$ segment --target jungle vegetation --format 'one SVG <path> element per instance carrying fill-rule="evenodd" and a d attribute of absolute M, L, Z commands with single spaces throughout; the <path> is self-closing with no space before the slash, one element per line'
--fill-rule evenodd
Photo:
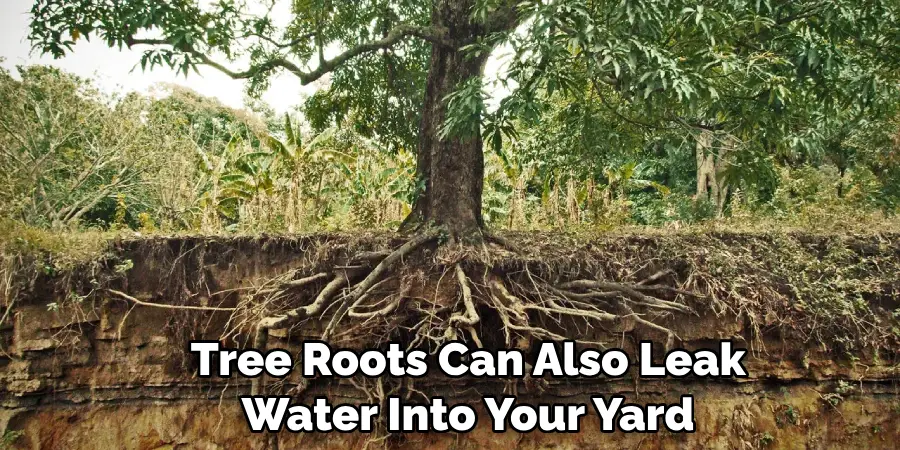
<path fill-rule="evenodd" d="M 174 85 L 158 96 L 100 91 L 93 82 L 49 67 L 31 66 L 0 74 L 0 211 L 3 229 L 21 228 L 26 242 L 39 230 L 67 231 L 91 229 L 165 234 L 194 234 L 383 230 L 382 235 L 302 235 L 289 270 L 227 294 L 207 288 L 205 277 L 168 278 L 167 305 L 128 290 L 126 261 L 98 258 L 109 276 L 66 287 L 76 299 L 115 299 L 135 306 L 226 313 L 244 344 L 264 351 L 270 331 L 316 321 L 321 340 L 340 339 L 373 347 L 392 341 L 433 349 L 450 340 L 526 349 L 541 338 L 603 345 L 628 334 L 635 342 L 648 336 L 672 349 L 684 317 L 744 317 L 758 338 L 760 327 L 777 323 L 796 332 L 782 336 L 849 351 L 896 344 L 898 311 L 896 306 L 896 234 L 869 236 L 873 241 L 790 235 L 723 237 L 712 233 L 665 239 L 610 234 L 592 242 L 538 230 L 607 230 L 624 226 L 800 227 L 808 229 L 896 231 L 900 200 L 900 3 L 895 0 L 355 0 L 291 0 L 286 27 L 272 17 L 275 1 L 109 0 L 34 0 L 30 38 L 37 52 L 65 58 L 81 38 L 144 50 L 138 68 L 168 66 L 190 77 L 200 65 L 248 82 L 248 107 L 238 110 Z M 295 111 L 277 115 L 258 98 L 277 72 L 322 86 Z M 180 264 L 206 268 L 205 251 L 174 249 L 166 242 L 174 270 Z M 497 51 L 509 56 L 498 78 L 504 95 L 484 81 L 485 62 Z M 6 297 L 14 298 L 31 284 L 9 282 Z M 25 267 L 24 258 L 4 254 L 6 267 Z M 254 377 L 251 394 L 276 388 Z M 200 237 L 196 248 L 205 249 L 217 237 Z"/>
<path fill-rule="evenodd" d="M 88 81 L 42 66 L 2 74 L 2 215 L 37 227 L 84 227 L 177 230 L 303 230 L 365 228 L 418 230 L 430 223 L 460 234 L 483 229 L 606 228 L 621 224 L 679 224 L 738 216 L 800 221 L 809 210 L 835 217 L 897 214 L 900 203 L 898 120 L 900 63 L 900 5 L 892 1 L 543 1 L 292 1 L 288 27 L 277 27 L 269 9 L 229 0 L 206 4 L 187 0 L 118 2 L 35 0 L 30 37 L 37 51 L 64 58 L 78 39 L 99 39 L 111 46 L 144 48 L 140 67 L 167 65 L 189 75 L 201 64 L 247 81 L 252 99 L 275 72 L 291 73 L 304 84 L 325 78 L 326 83 L 295 112 L 281 117 L 258 103 L 242 112 L 174 86 L 164 98 L 102 94 Z M 505 72 L 498 75 L 510 93 L 491 106 L 482 73 L 487 56 L 494 50 L 510 55 Z"/>

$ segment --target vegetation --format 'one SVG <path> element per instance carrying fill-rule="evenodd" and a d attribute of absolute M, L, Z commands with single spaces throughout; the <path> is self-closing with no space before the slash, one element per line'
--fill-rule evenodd
<path fill-rule="evenodd" d="M 6 449 L 11 448 L 12 445 L 23 433 L 19 431 L 6 430 L 0 437 L 0 449 Z"/>
<path fill-rule="evenodd" d="M 149 46 L 141 61 L 142 66 L 169 65 L 187 74 L 198 65 L 210 66 L 234 78 L 248 79 L 251 93 L 258 91 L 274 72 L 288 72 L 307 84 L 330 74 L 331 84 L 308 101 L 305 110 L 314 129 L 344 123 L 390 150 L 416 150 L 416 175 L 412 212 L 406 219 L 405 231 L 437 224 L 456 236 L 468 235 L 484 227 L 483 204 L 484 168 L 481 135 L 499 157 L 508 162 L 502 143 L 533 132 L 539 147 L 521 153 L 544 162 L 544 194 L 563 189 L 575 199 L 580 187 L 567 181 L 564 162 L 583 179 L 622 176 L 651 170 L 640 157 L 641 171 L 630 170 L 621 150 L 641 150 L 661 157 L 696 146 L 697 193 L 720 215 L 737 188 L 744 187 L 744 196 L 770 200 L 774 190 L 773 159 L 795 165 L 827 160 L 838 168 L 837 196 L 846 194 L 843 178 L 856 159 L 884 165 L 885 147 L 857 149 L 861 132 L 883 134 L 882 118 L 895 115 L 900 63 L 898 4 L 892 1 L 763 1 L 759 2 L 529 1 L 484 0 L 337 4 L 332 2 L 293 2 L 287 27 L 278 27 L 271 9 L 225 0 L 204 8 L 192 1 L 107 3 L 36 0 L 30 37 L 38 50 L 61 58 L 76 40 L 96 36 L 111 46 Z M 513 91 L 492 113 L 485 108 L 481 73 L 489 53 L 502 44 L 513 53 L 509 69 L 501 78 Z M 227 67 L 242 56 L 250 60 L 245 70 Z M 527 158 L 504 172 L 524 174 Z M 878 166 L 876 172 L 896 175 L 896 169 Z M 629 190 L 628 179 L 609 192 Z M 539 141 L 554 136 L 550 146 Z"/>
<path fill-rule="evenodd" d="M 811 229 L 896 231 L 900 195 L 900 2 L 879 0 L 723 1 L 486 0 L 354 2 L 292 1 L 286 26 L 277 21 L 271 3 L 134 0 L 127 2 L 35 0 L 30 38 L 38 51 L 63 58 L 79 39 L 102 39 L 108 46 L 144 48 L 141 67 L 168 65 L 186 74 L 201 65 L 247 81 L 253 99 L 276 73 L 293 74 L 303 85 L 319 80 L 323 86 L 294 113 L 280 116 L 257 100 L 250 110 L 235 110 L 176 86 L 160 97 L 102 94 L 87 81 L 48 67 L 25 67 L 0 79 L 0 217 L 31 229 L 204 233 L 373 229 L 400 230 L 400 238 L 320 259 L 255 286 L 232 307 L 195 305 L 198 294 L 184 295 L 177 307 L 232 312 L 231 320 L 253 325 L 256 347 L 265 348 L 269 330 L 321 318 L 324 339 L 347 335 L 431 346 L 458 337 L 479 344 L 526 346 L 535 339 L 594 339 L 593 329 L 660 337 L 671 347 L 679 337 L 663 323 L 672 316 L 728 312 L 743 316 L 759 331 L 760 324 L 793 323 L 802 337 L 848 353 L 892 339 L 893 319 L 868 306 L 873 297 L 896 299 L 895 258 L 875 261 L 837 237 L 825 251 L 811 250 L 801 234 L 742 240 L 689 235 L 669 247 L 664 238 L 645 260 L 599 256 L 557 234 L 568 262 L 548 262 L 557 247 L 541 242 L 544 235 L 502 233 L 506 230 L 603 230 L 632 226 L 766 229 L 772 224 Z M 506 93 L 491 104 L 483 71 L 490 54 L 510 55 L 499 79 Z M 150 308 L 155 305 L 102 282 L 79 296 L 105 295 Z"/>
<path fill-rule="evenodd" d="M 6 106 L 0 113 L 0 174 L 0 214 L 7 222 L 53 230 L 132 230 L 144 233 L 297 232 L 325 230 L 395 229 L 411 210 L 418 189 L 413 151 L 386 148 L 381 140 L 367 137 L 347 120 L 318 131 L 299 114 L 280 116 L 261 106 L 254 110 L 236 110 L 177 86 L 164 86 L 160 96 L 102 93 L 92 82 L 46 66 L 20 67 L 18 74 L 0 73 L 0 93 Z M 767 155 L 729 164 L 717 182 L 730 186 L 720 206 L 697 190 L 697 146 L 689 130 L 653 130 L 624 123 L 597 104 L 585 111 L 576 103 L 560 97 L 533 125 L 521 125 L 515 140 L 504 140 L 498 150 L 486 152 L 483 216 L 489 228 L 524 230 L 605 230 L 630 225 L 681 227 L 704 223 L 734 229 L 780 226 L 825 230 L 891 228 L 900 207 L 900 123 L 896 117 L 874 117 L 849 128 L 839 147 L 850 156 L 842 167 L 823 149 L 812 145 L 810 153 L 796 148 L 791 156 Z"/>

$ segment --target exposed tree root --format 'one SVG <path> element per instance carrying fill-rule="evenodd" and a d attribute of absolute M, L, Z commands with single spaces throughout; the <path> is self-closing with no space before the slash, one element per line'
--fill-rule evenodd
<path fill-rule="evenodd" d="M 391 253 L 377 252 L 364 253 L 354 258 L 354 262 L 369 263 L 380 260 L 374 268 L 367 272 L 367 264 L 350 265 L 335 269 L 329 273 L 321 273 L 280 283 L 276 288 L 268 287 L 259 290 L 259 294 L 273 298 L 280 298 L 288 295 L 289 291 L 312 284 L 330 277 L 330 281 L 319 292 L 314 301 L 306 305 L 275 315 L 264 317 L 257 323 L 252 347 L 261 351 L 266 351 L 269 330 L 289 327 L 305 319 L 320 315 L 335 301 L 339 306 L 325 329 L 322 337 L 325 341 L 333 334 L 335 327 L 354 305 L 358 306 L 371 290 L 387 280 L 382 279 L 402 258 L 421 246 L 437 238 L 438 230 L 431 230 L 415 237 Z M 251 381 L 251 395 L 261 395 L 264 377 L 257 377 Z M 389 305 L 381 310 L 369 313 L 369 318 L 390 313 L 398 305 Z M 350 291 L 345 294 L 341 292 L 349 287 Z M 396 302 L 402 301 L 402 294 Z M 361 281 L 355 282 L 363 277 Z"/>
<path fill-rule="evenodd" d="M 204 306 L 182 305 L 172 305 L 156 303 L 144 301 L 120 291 L 112 289 L 104 289 L 108 292 L 124 300 L 126 300 L 140 306 L 152 307 L 157 308 L 175 310 L 207 311 L 214 312 L 233 312 L 237 310 L 237 308 L 227 307 L 214 307 Z"/>
<path fill-rule="evenodd" d="M 433 267 L 440 270 L 431 298 L 410 299 L 411 283 L 398 273 L 385 276 L 397 260 L 436 238 L 437 234 L 426 234 L 411 240 L 387 257 L 370 274 L 339 301 L 340 306 L 331 318 L 322 337 L 326 339 L 333 337 L 337 324 L 342 324 L 342 336 L 352 335 L 354 331 L 367 336 L 388 336 L 394 329 L 374 333 L 376 319 L 400 327 L 409 337 L 410 346 L 426 346 L 434 348 L 447 341 L 464 337 L 480 347 L 484 345 L 477 331 L 484 311 L 495 311 L 505 346 L 524 345 L 534 339 L 569 339 L 599 345 L 603 343 L 569 331 L 563 326 L 564 322 L 581 321 L 590 328 L 597 327 L 605 331 L 628 332 L 639 330 L 666 335 L 667 347 L 672 347 L 677 336 L 673 331 L 658 323 L 659 317 L 671 314 L 695 314 L 694 309 L 679 300 L 689 297 L 698 298 L 702 295 L 658 282 L 674 273 L 668 269 L 660 271 L 635 284 L 595 279 L 579 279 L 563 282 L 548 282 L 528 273 L 527 280 L 518 281 L 492 265 L 490 251 L 484 248 L 476 249 L 480 257 L 473 261 L 471 253 L 466 253 L 466 247 L 453 244 L 436 257 L 437 265 Z M 456 282 L 456 303 L 447 299 L 446 292 L 449 286 L 443 281 L 449 270 Z M 381 288 L 388 289 L 388 294 L 375 294 Z M 656 293 L 666 293 L 669 298 L 659 297 Z M 515 248 L 504 248 L 514 253 Z"/>
<path fill-rule="evenodd" d="M 408 241 L 396 250 L 389 254 L 371 271 L 366 278 L 354 287 L 350 294 L 341 300 L 341 305 L 330 321 L 322 336 L 322 340 L 328 340 L 334 332 L 335 327 L 343 318 L 350 306 L 358 301 L 363 296 L 369 292 L 393 267 L 398 262 L 403 258 L 419 247 L 436 239 L 440 235 L 440 230 L 432 229 L 416 236 Z"/>
<path fill-rule="evenodd" d="M 328 335 L 331 343 L 344 348 L 384 348 L 389 341 L 430 351 L 452 338 L 489 349 L 518 348 L 532 359 L 536 339 L 573 340 L 594 346 L 632 347 L 642 338 L 673 347 L 681 334 L 696 326 L 683 319 L 696 312 L 708 317 L 736 318 L 743 328 L 738 332 L 753 352 L 765 353 L 764 331 L 777 330 L 785 339 L 837 355 L 871 352 L 877 357 L 897 353 L 896 318 L 898 266 L 896 236 L 869 238 L 773 234 L 759 235 L 707 234 L 582 237 L 533 233 L 481 234 L 481 239 L 443 239 L 437 232 L 397 244 L 395 236 L 322 236 L 265 238 L 258 258 L 240 254 L 242 242 L 205 237 L 142 240 L 126 244 L 113 256 L 58 275 L 52 285 L 56 293 L 72 293 L 58 313 L 70 322 L 52 336 L 62 348 L 75 348 L 82 324 L 94 321 L 90 308 L 104 307 L 102 319 L 118 321 L 119 336 L 136 310 L 151 308 L 167 313 L 166 335 L 173 343 L 216 336 L 230 347 L 251 346 L 248 335 L 262 351 L 277 339 L 279 346 L 295 349 L 298 341 Z M 7 300 L 39 298 L 46 293 L 34 290 L 36 274 L 7 257 L 0 286 Z M 291 378 L 276 380 L 253 379 L 253 392 L 300 395 L 348 381 Z M 425 397 L 431 386 L 421 380 L 384 378 L 357 383 L 379 400 L 387 392 Z M 543 379 L 527 377 L 509 382 L 507 392 L 542 389 Z M 117 263 L 128 254 L 153 263 L 127 273 L 119 271 Z M 262 259 L 272 266 L 284 267 L 282 275 L 267 279 L 254 278 Z M 182 359 L 165 362 L 174 370 L 192 370 L 189 353 Z M 0 314 L 9 320 L 15 311 L 9 304 Z"/>
<path fill-rule="evenodd" d="M 474 305 L 468 278 L 459 264 L 454 265 L 455 274 L 463 297 L 465 308 L 464 314 L 453 314 L 448 321 L 450 325 L 459 325 L 472 326 L 478 323 L 479 318 Z"/>
<path fill-rule="evenodd" d="M 265 352 L 271 330 L 299 330 L 300 335 L 365 347 L 376 347 L 388 341 L 404 343 L 408 350 L 415 347 L 432 350 L 451 340 L 464 340 L 479 348 L 518 348 L 526 351 L 538 340 L 570 340 L 602 348 L 622 334 L 664 336 L 669 349 L 679 337 L 660 320 L 672 315 L 696 314 L 695 308 L 684 302 L 704 297 L 672 282 L 678 276 L 668 267 L 636 282 L 611 280 L 588 269 L 570 273 L 558 273 L 538 260 L 526 260 L 525 254 L 505 239 L 487 234 L 473 242 L 451 238 L 439 243 L 443 231 L 430 229 L 415 236 L 393 250 L 351 253 L 322 268 L 320 264 L 306 265 L 258 285 L 233 308 L 181 305 L 162 305 L 140 300 L 115 289 L 108 292 L 135 305 L 213 312 L 231 312 L 226 335 L 237 336 L 249 329 L 253 331 L 252 348 Z M 393 393 L 409 395 L 416 390 L 407 380 L 378 380 L 357 383 L 374 402 L 382 402 Z M 267 391 L 283 389 L 281 382 L 268 386 L 265 375 L 251 379 L 251 395 L 262 395 Z M 525 380 L 525 389 L 540 389 L 544 380 Z M 267 437 L 269 449 L 278 448 L 277 435 Z M 512 382 L 511 391 L 519 389 L 518 382 Z"/>
<path fill-rule="evenodd" d="M 321 281 L 328 278 L 328 274 L 324 272 L 294 280 L 286 281 L 277 286 L 260 290 L 259 293 L 263 294 L 278 293 L 283 293 L 291 289 L 301 288 L 310 284 Z"/>

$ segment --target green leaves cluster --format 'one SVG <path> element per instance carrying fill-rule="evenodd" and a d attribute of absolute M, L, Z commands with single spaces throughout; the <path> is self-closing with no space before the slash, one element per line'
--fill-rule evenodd
<path fill-rule="evenodd" d="M 81 79 L 55 69 L 35 66 L 21 69 L 18 79 L 7 73 L 0 74 L 0 99 L 5 107 L 0 112 L 0 217 L 43 228 L 127 228 L 151 231 L 203 230 L 208 231 L 270 229 L 299 231 L 323 227 L 381 226 L 401 220 L 414 188 L 414 158 L 406 150 L 389 155 L 345 125 L 314 134 L 295 119 L 236 110 L 177 86 L 168 86 L 168 95 L 156 99 L 133 94 L 122 96 L 104 94 L 94 88 L 91 80 Z"/>
<path fill-rule="evenodd" d="M 100 93 L 87 81 L 52 68 L 35 66 L 19 69 L 18 78 L 5 71 L 0 72 L 0 155 L 0 197 L 0 215 L 16 218 L 32 225 L 62 227 L 96 219 L 98 214 L 112 214 L 116 194 L 132 194 L 141 191 L 143 173 L 154 165 L 151 154 L 142 151 L 142 144 L 151 138 L 142 124 L 140 99 L 134 96 L 118 98 L 114 107 L 108 103 L 113 100 Z"/>
<path fill-rule="evenodd" d="M 497 147 L 497 122 L 516 132 L 501 133 L 503 153 L 518 153 L 533 162 L 538 178 L 529 189 L 536 194 L 542 184 L 559 182 L 557 172 L 611 187 L 618 170 L 636 163 L 658 184 L 667 186 L 678 199 L 694 195 L 696 180 L 695 153 L 729 155 L 717 177 L 757 207 L 770 207 L 773 193 L 807 167 L 818 170 L 836 166 L 838 174 L 830 178 L 833 186 L 819 195 L 843 197 L 866 172 L 874 175 L 865 192 L 886 192 L 885 186 L 897 185 L 896 171 L 884 163 L 897 147 L 888 137 L 896 134 L 894 122 L 900 103 L 900 21 L 900 5 L 895 2 L 828 1 L 735 1 L 695 2 L 630 0 L 581 2 L 565 1 L 519 3 L 523 23 L 516 29 L 494 39 L 509 50 L 510 69 L 504 82 L 517 88 L 484 118 L 486 139 Z M 649 188 L 635 194 L 647 208 L 650 197 L 667 195 Z M 868 195 L 868 204 L 896 205 L 891 196 Z M 698 150 L 698 136 L 710 134 L 713 147 Z M 647 215 L 634 211 L 641 222 Z"/>
<path fill-rule="evenodd" d="M 116 2 L 36 0 L 30 37 L 38 50 L 60 57 L 78 40 L 98 37 L 111 46 L 149 45 L 141 62 L 148 67 L 166 65 L 186 73 L 202 64 L 249 81 L 249 92 L 257 95 L 277 71 L 293 73 L 303 83 L 321 82 L 320 89 L 305 102 L 303 113 L 311 135 L 334 137 L 304 146 L 286 135 L 289 126 L 267 126 L 266 132 L 232 129 L 227 136 L 215 134 L 216 114 L 190 119 L 190 138 L 215 165 L 189 190 L 206 193 L 193 203 L 172 208 L 175 217 L 211 202 L 221 206 L 220 213 L 233 222 L 245 205 L 288 192 L 284 186 L 301 186 L 318 198 L 333 191 L 359 200 L 385 196 L 401 203 L 412 183 L 407 181 L 409 153 L 415 150 L 432 45 L 455 47 L 470 58 L 500 49 L 510 55 L 508 68 L 499 78 L 512 92 L 494 109 L 486 107 L 489 93 L 478 76 L 464 81 L 442 99 L 446 111 L 440 137 L 481 135 L 494 158 L 488 158 L 486 206 L 489 222 L 509 224 L 532 217 L 547 225 L 561 212 L 574 221 L 597 220 L 615 209 L 634 222 L 647 223 L 707 217 L 708 193 L 697 192 L 698 166 L 705 156 L 720 161 L 714 176 L 727 199 L 713 201 L 713 214 L 731 214 L 722 204 L 733 204 L 783 215 L 811 202 L 793 187 L 821 177 L 817 198 L 895 213 L 899 197 L 896 133 L 900 91 L 900 3 L 894 0 L 700 0 L 566 0 L 478 0 L 468 12 L 471 26 L 450 36 L 436 13 L 441 3 L 405 0 L 344 2 L 312 0 L 255 4 L 230 0 L 207 2 L 181 0 Z M 331 209 L 313 204 L 316 219 L 329 216 Z M 388 43 L 381 42 L 400 28 L 409 33 Z M 358 208 L 361 203 L 345 202 L 333 210 Z M 384 192 L 371 186 L 392 186 Z"/>

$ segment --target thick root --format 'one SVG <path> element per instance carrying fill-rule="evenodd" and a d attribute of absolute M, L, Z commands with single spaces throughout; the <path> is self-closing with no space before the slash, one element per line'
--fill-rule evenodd
<path fill-rule="evenodd" d="M 369 274 L 366 278 L 354 287 L 350 294 L 342 299 L 339 309 L 332 317 L 322 336 L 322 340 L 327 340 L 332 336 L 336 326 L 343 318 L 349 308 L 372 289 L 400 260 L 421 246 L 426 244 L 436 239 L 440 233 L 438 229 L 433 229 L 419 235 L 410 240 L 384 258 Z"/>
<path fill-rule="evenodd" d="M 331 337 L 337 325 L 353 305 L 357 305 L 372 289 L 378 285 L 398 261 L 419 247 L 436 239 L 439 233 L 437 230 L 431 230 L 410 240 L 393 252 L 372 252 L 361 254 L 356 260 L 362 260 L 366 262 L 381 261 L 367 274 L 365 265 L 348 265 L 333 271 L 330 280 L 319 293 L 312 303 L 290 310 L 278 315 L 264 317 L 257 323 L 253 343 L 254 348 L 260 351 L 266 351 L 269 330 L 288 327 L 302 320 L 320 315 L 336 300 L 339 306 L 325 330 L 321 339 L 326 340 Z M 260 289 L 259 294 L 277 298 L 287 295 L 288 291 L 309 285 L 329 277 L 328 273 L 320 273 L 306 277 L 280 283 L 277 288 Z M 263 376 L 252 379 L 251 388 L 251 395 L 260 395 L 264 384 Z M 389 305 L 379 313 L 386 314 L 393 310 L 397 305 Z M 347 295 L 341 295 L 342 290 L 348 287 L 352 289 Z M 352 284 L 364 275 L 362 281 Z"/>
<path fill-rule="evenodd" d="M 676 273 L 669 269 L 659 270 L 634 283 L 633 278 L 650 266 L 652 261 L 630 273 L 606 271 L 615 275 L 598 276 L 593 268 L 574 265 L 563 271 L 521 251 L 502 237 L 485 234 L 473 241 L 451 236 L 443 241 L 441 229 L 429 229 L 393 249 L 350 254 L 340 253 L 326 268 L 316 261 L 250 288 L 242 288 L 236 308 L 210 304 L 166 305 L 131 296 L 122 290 L 105 289 L 108 294 L 136 306 L 231 314 L 221 339 L 239 341 L 238 337 L 252 329 L 252 348 L 265 353 L 271 330 L 298 329 L 303 338 L 313 338 L 371 348 L 389 341 L 402 343 L 407 349 L 418 348 L 430 351 L 451 340 L 464 340 L 479 348 L 515 348 L 528 351 L 537 340 L 573 341 L 602 348 L 629 335 L 637 340 L 648 335 L 665 338 L 667 350 L 673 348 L 679 338 L 665 323 L 673 316 L 696 315 L 704 296 L 683 288 L 692 285 L 689 278 L 679 286 Z M 285 392 L 283 383 L 268 385 L 265 375 L 251 379 L 251 395 L 262 395 L 269 391 Z M 383 402 L 388 392 L 411 393 L 414 386 L 363 386 L 375 390 L 373 401 Z M 539 389 L 542 380 L 527 379 L 523 382 L 512 381 L 509 388 L 512 393 L 521 387 Z M 321 334 L 299 327 L 323 324 Z M 277 448 L 277 435 L 267 436 L 269 448 Z"/>
<path fill-rule="evenodd" d="M 583 275 L 579 278 L 553 282 L 545 280 L 559 275 L 533 274 L 528 267 L 512 275 L 494 265 L 494 259 L 485 243 L 472 247 L 453 241 L 424 260 L 419 252 L 422 247 L 438 241 L 440 230 L 430 230 L 412 238 L 396 249 L 359 254 L 343 265 L 305 275 L 295 272 L 265 284 L 257 290 L 254 309 L 288 302 L 307 295 L 314 298 L 301 306 L 264 316 L 256 322 L 253 347 L 265 352 L 270 329 L 289 328 L 310 319 L 322 320 L 325 325 L 319 338 L 326 341 L 337 339 L 371 347 L 389 341 L 403 341 L 407 348 L 435 348 L 449 340 L 464 339 L 478 347 L 497 346 L 527 350 L 537 340 L 571 340 L 604 349 L 611 339 L 620 339 L 624 333 L 665 335 L 667 349 L 673 348 L 678 337 L 674 331 L 660 323 L 660 317 L 698 313 L 684 301 L 703 297 L 665 282 L 676 275 L 670 270 L 661 270 L 637 283 L 596 279 Z M 265 376 L 252 379 L 251 394 L 260 396 L 266 386 Z M 499 245 L 502 251 L 515 252 L 515 248 L 507 242 L 486 237 L 485 241 Z M 406 258 L 416 262 L 414 267 L 400 267 Z M 541 380 L 532 380 L 532 384 L 539 386 Z"/>

